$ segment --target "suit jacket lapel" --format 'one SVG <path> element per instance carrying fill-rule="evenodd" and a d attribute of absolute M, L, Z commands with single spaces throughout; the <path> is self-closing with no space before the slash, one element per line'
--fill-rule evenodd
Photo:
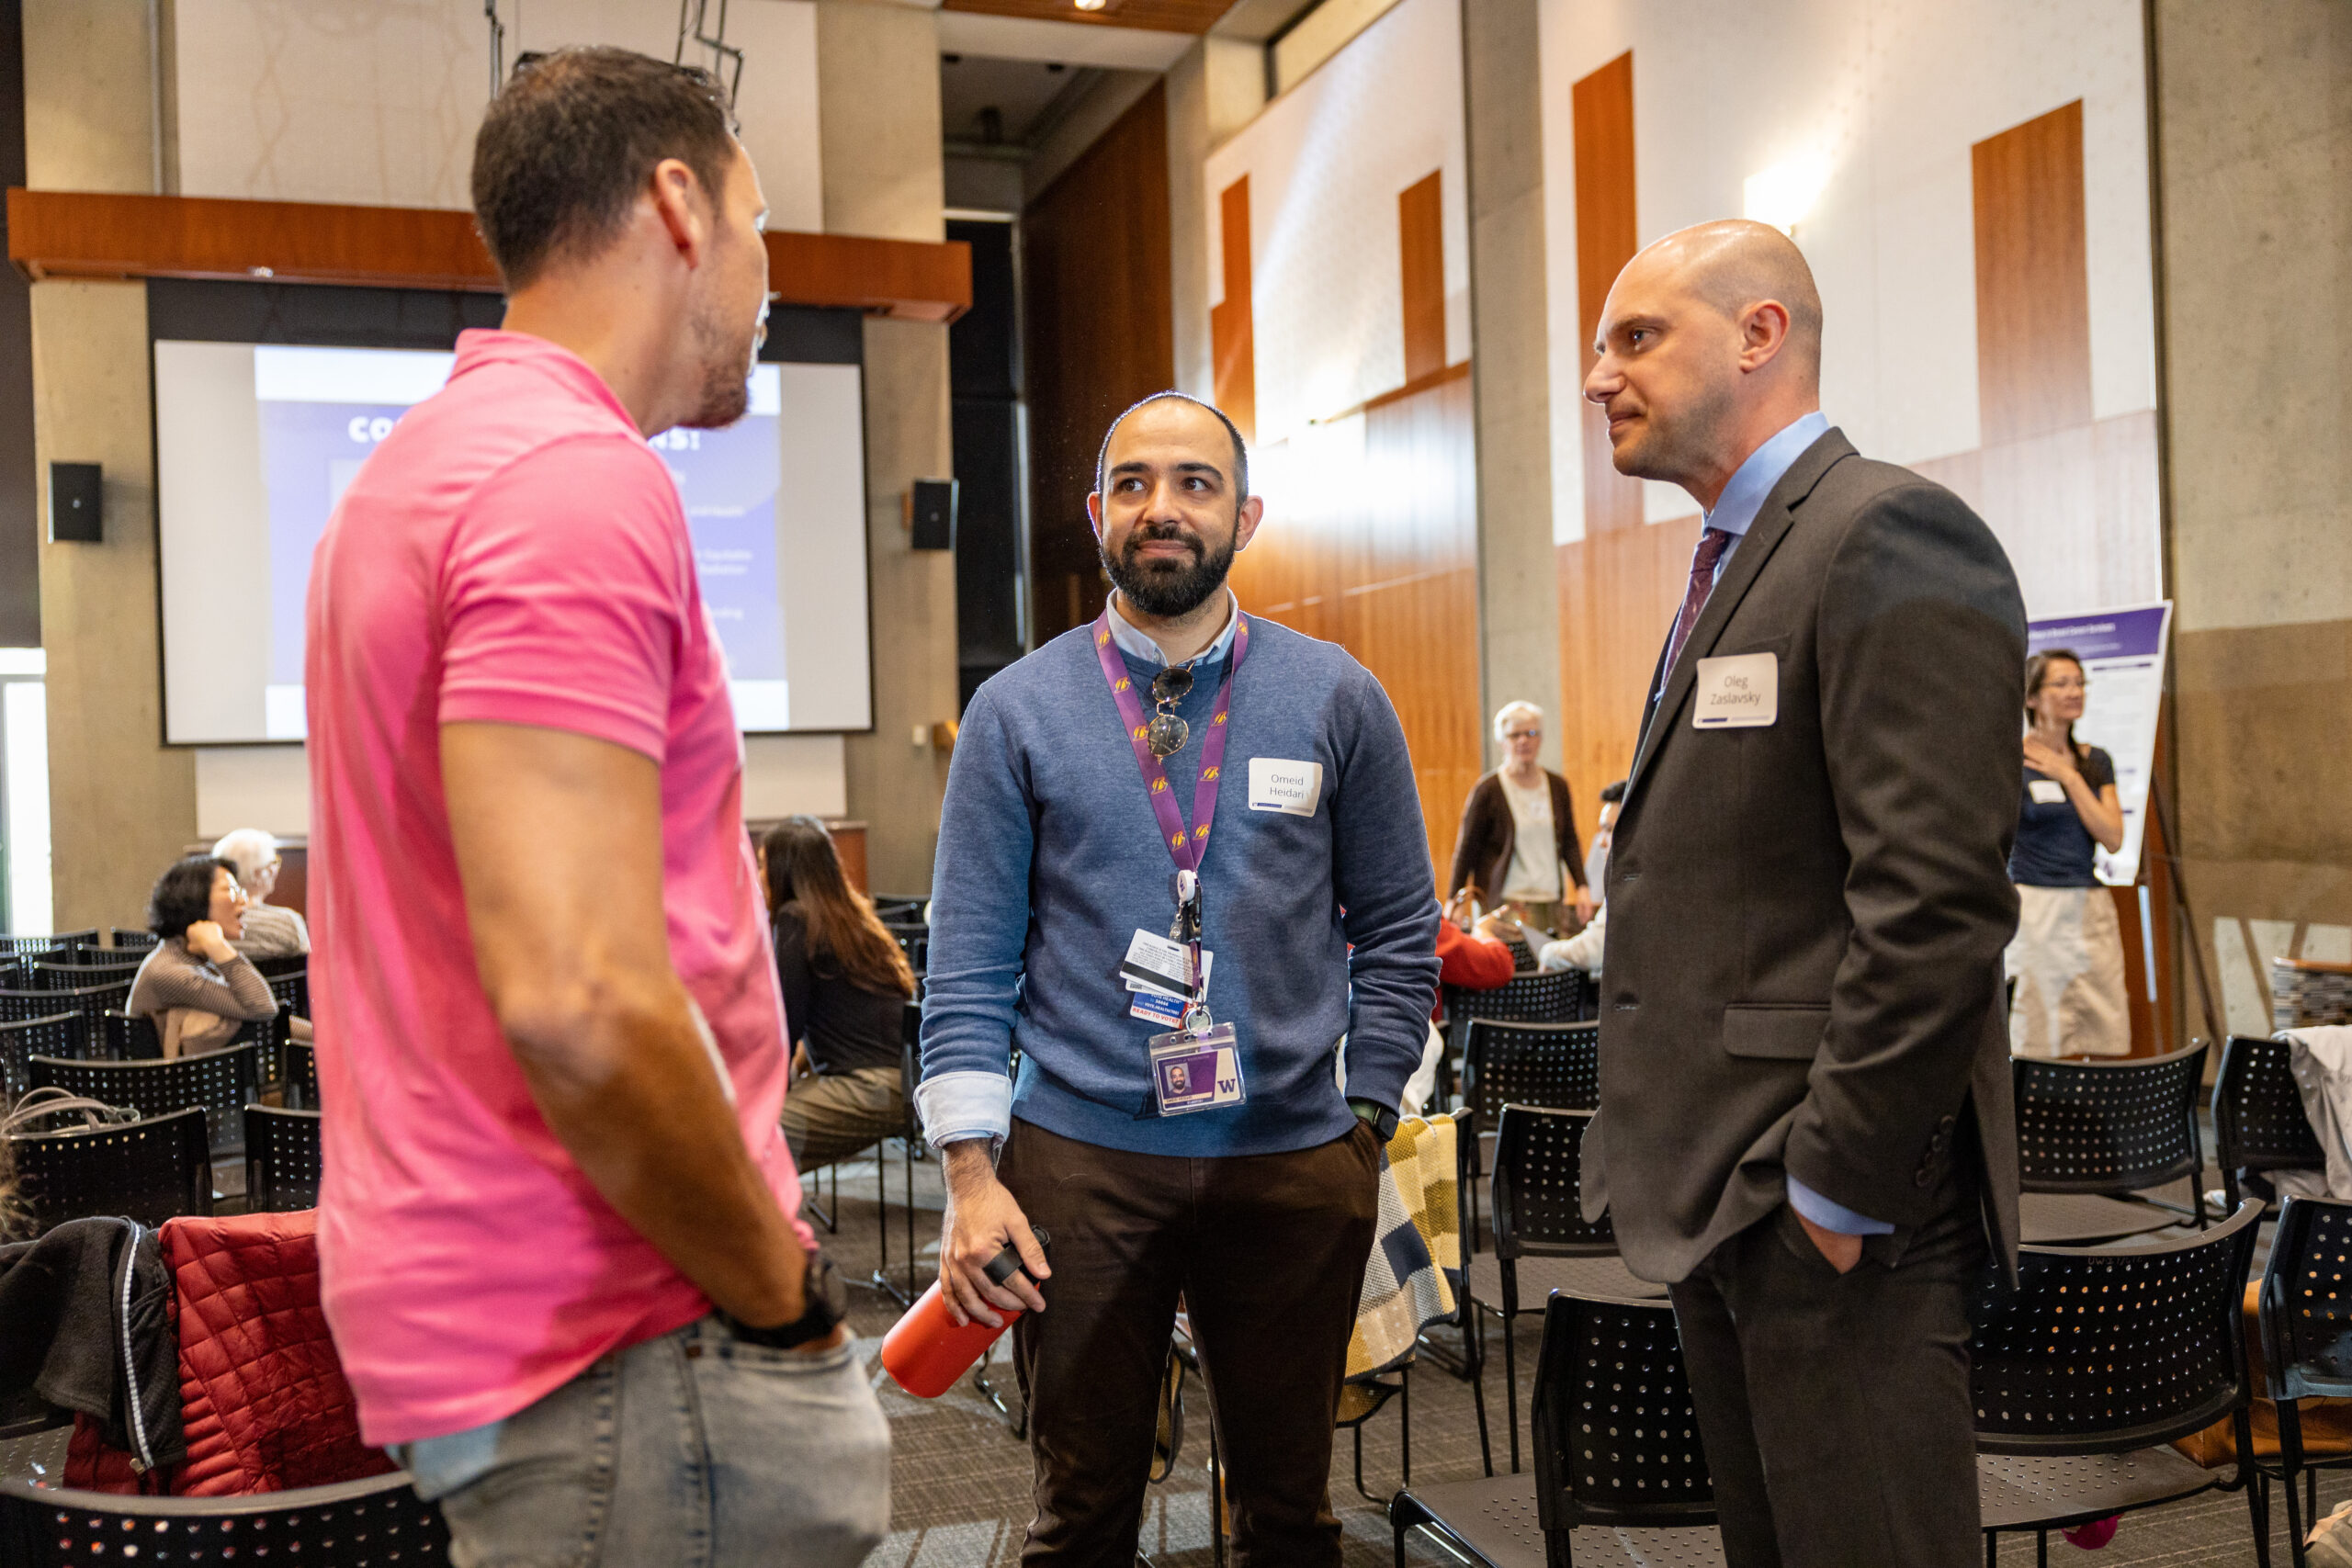
<path fill-rule="evenodd" d="M 1766 499 L 1714 585 L 1673 669 L 1666 673 L 1664 692 L 1646 713 L 1626 792 L 1628 801 L 1663 742 L 1672 716 L 1695 684 L 1696 661 L 1711 654 L 1723 628 L 1792 524 L 1794 511 L 1836 462 L 1856 453 L 1840 430 L 1834 427 L 1801 454 Z M 1650 690 L 1658 690 L 1655 676 Z"/>

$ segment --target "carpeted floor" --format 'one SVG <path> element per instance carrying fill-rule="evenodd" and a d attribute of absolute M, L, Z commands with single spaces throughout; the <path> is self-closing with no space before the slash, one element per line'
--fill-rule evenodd
<path fill-rule="evenodd" d="M 893 1532 L 870 1561 L 873 1568 L 1008 1568 L 1016 1562 L 1031 1506 L 1029 1452 L 968 1378 L 936 1402 L 904 1395 L 872 1359 L 900 1305 L 876 1289 L 862 1286 L 853 1292 L 853 1319 L 895 1434 Z M 2255 1562 L 2245 1500 L 2236 1494 L 2215 1493 L 2126 1517 L 2109 1547 L 2087 1553 L 2053 1538 L 2050 1560 L 2067 1568 L 2191 1568 Z M 1148 1492 L 1142 1548 L 1155 1568 L 1204 1568 L 1212 1562 L 1205 1411 L 1195 1404 L 1186 1441 L 1172 1473 Z M 1477 1430 L 1469 1387 L 1427 1362 L 1412 1374 L 1412 1478 L 1424 1485 L 1481 1475 Z M 874 1165 L 845 1165 L 839 1174 L 838 1229 L 823 1241 L 852 1279 L 865 1279 L 879 1254 Z M 1352 1483 L 1350 1440 L 1342 1432 L 1336 1447 L 1331 1485 L 1350 1568 L 1379 1568 L 1395 1561 L 1385 1508 L 1357 1495 Z M 1384 1498 L 1401 1483 L 1400 1412 L 1394 1402 L 1368 1422 L 1362 1461 L 1367 1487 Z M 936 1162 L 913 1165 L 917 1247 L 924 1281 L 936 1249 L 940 1201 Z M 56 1474 L 62 1466 L 63 1432 L 0 1445 L 0 1475 Z M 888 1245 L 892 1275 L 903 1282 L 907 1270 L 903 1165 L 894 1148 L 887 1162 L 890 1194 Z M 1498 1468 L 1506 1468 L 1499 1346 L 1490 1328 L 1487 1387 Z M 1532 1314 L 1520 1319 L 1521 1413 L 1524 1422 L 1539 1331 Z M 2352 1472 L 2338 1472 L 2322 1481 L 2322 1511 L 2352 1496 Z M 2007 1539 L 1999 1557 L 2006 1568 L 2034 1562 L 2031 1537 Z M 1433 1542 L 1415 1538 L 1407 1559 L 1419 1564 L 1455 1562 Z M 2275 1561 L 2286 1564 L 2283 1509 L 2274 1508 Z M 994 1364 L 1007 1399 L 1017 1403 L 1009 1365 Z"/>

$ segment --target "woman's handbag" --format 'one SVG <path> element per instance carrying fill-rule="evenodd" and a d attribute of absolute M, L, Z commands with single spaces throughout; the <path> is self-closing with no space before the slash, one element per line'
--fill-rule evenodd
<path fill-rule="evenodd" d="M 140 1121 L 136 1109 L 111 1106 L 93 1098 L 74 1095 L 63 1089 L 51 1086 L 29 1090 L 0 1121 L 0 1135 L 14 1137 L 59 1133 L 78 1134 L 100 1131 Z M 80 1125 L 43 1127 L 40 1123 L 53 1116 L 74 1116 L 82 1118 Z"/>

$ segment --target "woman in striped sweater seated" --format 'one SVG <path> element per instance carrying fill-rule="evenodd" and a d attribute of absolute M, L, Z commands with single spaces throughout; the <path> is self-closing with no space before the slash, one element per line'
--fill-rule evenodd
<path fill-rule="evenodd" d="M 159 877 L 151 894 L 148 926 L 160 940 L 135 976 L 126 1011 L 153 1019 L 166 1059 L 220 1049 L 229 1043 L 244 1023 L 274 1017 L 277 1004 L 265 977 L 232 945 L 242 933 L 245 896 L 232 864 L 210 855 L 192 855 L 176 862 Z"/>

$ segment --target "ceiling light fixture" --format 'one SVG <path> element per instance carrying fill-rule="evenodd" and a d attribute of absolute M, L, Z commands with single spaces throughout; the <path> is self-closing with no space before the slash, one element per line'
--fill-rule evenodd
<path fill-rule="evenodd" d="M 1088 12 L 1098 12 L 1106 8 L 1107 0 L 1072 0 L 1076 9 Z"/>

